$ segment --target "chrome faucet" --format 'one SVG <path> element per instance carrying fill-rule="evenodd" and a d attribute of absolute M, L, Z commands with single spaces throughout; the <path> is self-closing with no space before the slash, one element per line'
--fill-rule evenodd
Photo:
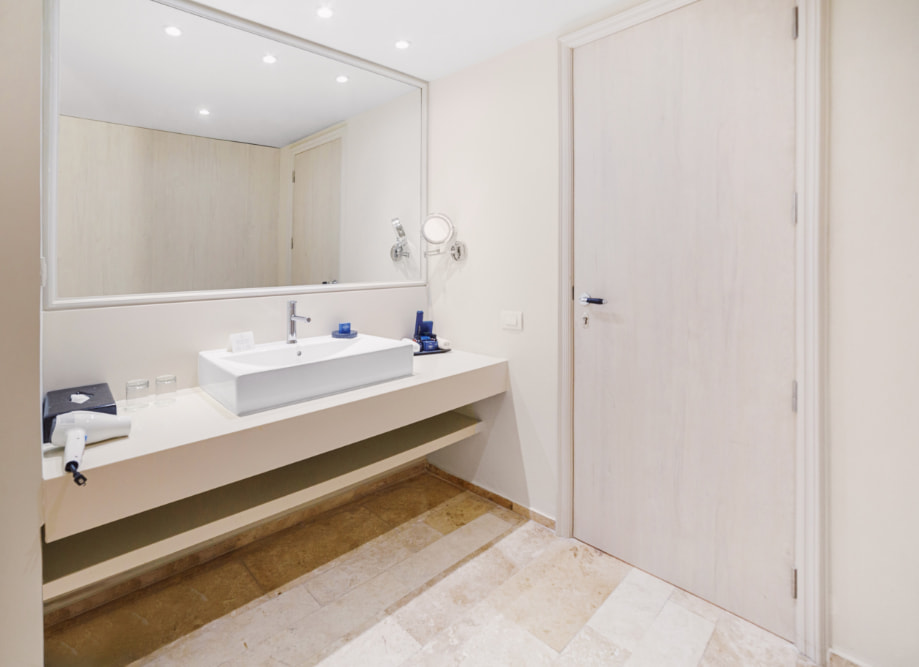
<path fill-rule="evenodd" d="M 312 318 L 308 317 L 302 316 L 296 314 L 296 300 L 289 300 L 287 306 L 287 323 L 288 327 L 287 338 L 287 343 L 294 344 L 297 342 L 297 321 L 310 323 Z"/>

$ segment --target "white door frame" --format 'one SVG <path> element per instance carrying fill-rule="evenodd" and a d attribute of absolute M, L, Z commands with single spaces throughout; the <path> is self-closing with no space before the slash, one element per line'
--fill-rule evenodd
<path fill-rule="evenodd" d="M 799 0 L 796 54 L 796 172 L 797 208 L 796 245 L 796 374 L 798 385 L 798 411 L 796 423 L 796 477 L 795 562 L 797 571 L 796 644 L 801 653 L 820 664 L 825 663 L 827 647 L 826 616 L 826 505 L 825 446 L 826 436 L 827 236 L 826 221 L 827 71 L 827 30 L 828 0 Z M 693 0 L 649 0 L 588 27 L 562 36 L 559 51 L 560 93 L 560 237 L 559 368 L 560 372 L 558 492 L 557 533 L 571 538 L 573 526 L 573 386 L 574 267 L 573 256 L 573 86 L 572 65 L 574 49 L 697 1 Z"/>

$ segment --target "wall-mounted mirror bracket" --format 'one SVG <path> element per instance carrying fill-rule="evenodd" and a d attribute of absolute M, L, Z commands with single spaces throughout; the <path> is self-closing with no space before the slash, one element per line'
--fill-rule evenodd
<path fill-rule="evenodd" d="M 394 218 L 391 222 L 396 234 L 397 239 L 390 250 L 390 256 L 393 262 L 397 262 L 404 258 L 410 257 L 410 250 L 407 243 L 407 238 L 402 224 L 399 218 Z"/>
<path fill-rule="evenodd" d="M 456 261 L 460 261 L 466 257 L 467 250 L 463 242 L 455 241 L 456 229 L 451 219 L 444 214 L 438 213 L 428 214 L 422 224 L 422 235 L 427 245 L 425 252 L 425 257 L 447 253 Z"/>

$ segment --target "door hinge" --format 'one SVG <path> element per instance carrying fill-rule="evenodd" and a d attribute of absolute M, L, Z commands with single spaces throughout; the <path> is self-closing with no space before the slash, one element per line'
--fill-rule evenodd
<path fill-rule="evenodd" d="M 40 275 L 41 287 L 47 287 L 47 262 L 45 257 L 40 257 Z"/>
<path fill-rule="evenodd" d="M 292 183 L 295 183 L 296 181 L 296 172 L 294 171 L 292 171 Z"/>
<path fill-rule="evenodd" d="M 793 201 L 792 214 L 793 224 L 797 225 L 798 219 L 798 193 L 794 191 L 793 197 Z"/>
<path fill-rule="evenodd" d="M 792 595 L 793 599 L 798 599 L 798 570 L 793 568 L 792 585 Z"/>
<path fill-rule="evenodd" d="M 574 300 L 575 298 L 575 288 L 572 284 L 571 291 L 571 299 Z"/>
<path fill-rule="evenodd" d="M 797 413 L 798 403 L 798 384 L 796 380 L 792 383 L 792 411 Z"/>
<path fill-rule="evenodd" d="M 793 10 L 793 17 L 792 38 L 796 40 L 799 35 L 799 9 L 796 5 Z"/>
<path fill-rule="evenodd" d="M 293 250 L 294 248 L 294 239 L 295 238 L 291 237 L 290 242 L 290 249 Z"/>

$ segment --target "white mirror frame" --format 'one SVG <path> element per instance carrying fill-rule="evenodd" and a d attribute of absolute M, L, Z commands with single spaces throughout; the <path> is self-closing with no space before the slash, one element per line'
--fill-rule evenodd
<path fill-rule="evenodd" d="M 276 287 L 211 290 L 69 298 L 59 296 L 55 263 L 57 255 L 56 248 L 57 204 L 56 200 L 59 87 L 59 68 L 57 48 L 59 37 L 59 0 L 44 0 L 43 78 L 42 89 L 42 245 L 41 272 L 43 309 L 57 310 L 111 306 L 239 298 L 427 286 L 427 263 L 421 262 L 419 279 L 415 281 L 280 286 Z M 421 95 L 421 156 L 420 211 L 427 211 L 428 85 L 426 81 L 304 39 L 189 0 L 151 0 L 158 3 L 256 35 L 342 62 L 419 88 Z"/>

